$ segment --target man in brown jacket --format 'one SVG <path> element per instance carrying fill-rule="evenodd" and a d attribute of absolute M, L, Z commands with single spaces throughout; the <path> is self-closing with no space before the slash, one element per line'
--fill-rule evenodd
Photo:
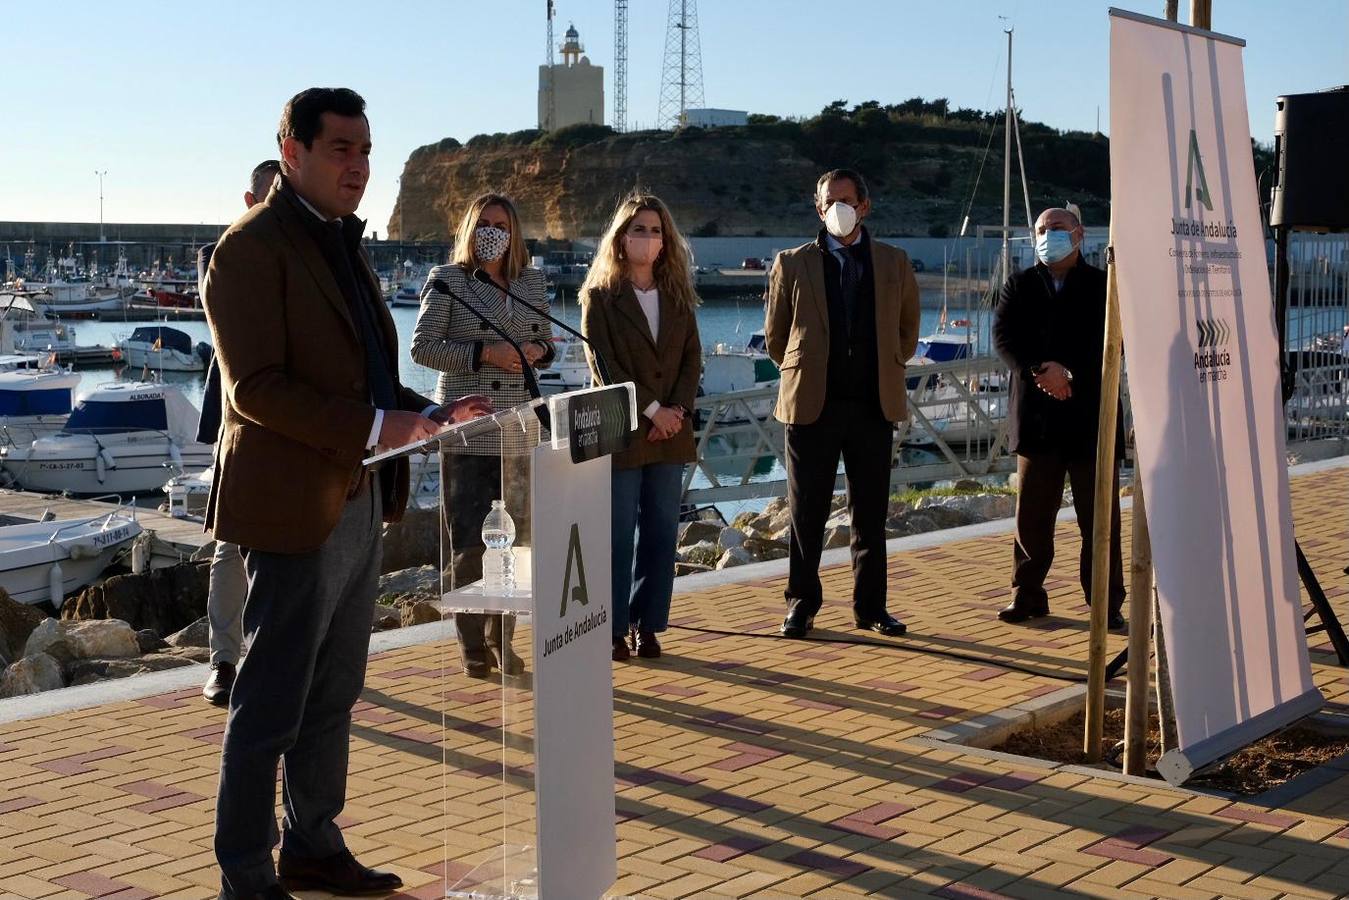
<path fill-rule="evenodd" d="M 409 488 L 405 461 L 370 471 L 361 462 L 376 447 L 398 447 L 430 436 L 444 423 L 482 411 L 478 397 L 439 407 L 398 383 L 397 335 L 360 242 L 365 223 L 354 216 L 369 176 L 370 133 L 362 99 L 351 90 L 312 88 L 287 103 L 277 135 L 283 170 L 266 198 L 225 231 L 215 247 L 202 292 L 222 377 L 223 423 L 206 521 L 216 538 L 240 545 L 249 579 L 243 629 L 251 644 L 231 693 L 218 792 L 215 847 L 222 874 L 221 898 L 280 900 L 292 896 L 279 883 L 270 852 L 278 840 L 274 811 L 277 764 L 281 761 L 284 820 L 279 876 L 291 890 L 318 889 L 342 895 L 393 891 L 402 884 L 396 875 L 366 869 L 348 852 L 335 820 L 344 804 L 351 709 L 362 688 L 379 566 L 381 521 L 400 518 Z"/>
<path fill-rule="evenodd" d="M 768 352 L 782 372 L 775 415 L 785 424 L 789 508 L 790 512 L 788 611 L 780 632 L 797 639 L 808 634 L 823 600 L 818 568 L 841 455 L 846 475 L 854 579 L 853 612 L 855 626 L 890 636 L 903 635 L 907 627 L 887 611 L 885 525 L 889 493 L 893 424 L 908 417 L 904 366 L 916 348 L 919 324 L 919 292 L 912 268 L 904 251 L 874 241 L 861 223 L 871 209 L 866 185 L 859 173 L 841 168 L 824 174 L 817 184 L 815 207 L 824 227 L 814 242 L 778 254 L 771 273 L 764 330 Z"/>

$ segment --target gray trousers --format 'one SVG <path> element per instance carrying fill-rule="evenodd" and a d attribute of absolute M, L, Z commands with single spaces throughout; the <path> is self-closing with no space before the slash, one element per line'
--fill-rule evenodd
<path fill-rule="evenodd" d="M 242 644 L 242 616 L 246 597 L 247 581 L 244 562 L 238 545 L 217 540 L 210 568 L 207 610 L 212 666 L 224 663 L 237 666 L 241 656 Z"/>
<path fill-rule="evenodd" d="M 341 852 L 346 846 L 335 820 L 344 807 L 351 711 L 363 687 L 380 560 L 381 502 L 378 491 L 366 488 L 348 502 L 337 527 L 318 551 L 286 555 L 243 548 L 249 587 L 242 621 L 251 646 L 233 687 L 223 745 L 216 812 L 215 849 L 226 889 L 235 893 L 259 893 L 278 881 L 270 852 L 281 839 L 285 854 L 318 859 Z M 283 837 L 279 836 L 274 815 L 276 775 L 280 761 L 284 810 Z"/>

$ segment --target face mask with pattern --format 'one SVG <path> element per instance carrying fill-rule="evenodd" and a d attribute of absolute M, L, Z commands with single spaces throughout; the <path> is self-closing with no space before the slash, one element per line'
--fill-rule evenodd
<path fill-rule="evenodd" d="M 480 262 L 493 262 L 502 257 L 510 244 L 510 232 L 493 226 L 479 226 L 474 233 L 474 251 L 476 259 Z"/>

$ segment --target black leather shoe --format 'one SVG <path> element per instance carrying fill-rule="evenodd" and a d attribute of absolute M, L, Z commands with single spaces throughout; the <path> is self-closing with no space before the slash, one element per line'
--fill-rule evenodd
<path fill-rule="evenodd" d="M 224 662 L 212 665 L 210 675 L 203 688 L 202 693 L 205 699 L 213 705 L 220 707 L 228 707 L 230 695 L 236 674 L 236 667 L 230 663 Z"/>
<path fill-rule="evenodd" d="M 1014 624 L 1022 623 L 1033 619 L 1047 616 L 1049 612 L 1047 604 L 1043 605 L 1030 606 L 1020 605 L 1015 601 L 999 611 L 998 617 L 1001 621 Z"/>
<path fill-rule="evenodd" d="M 1117 611 L 1109 613 L 1107 623 L 1109 631 L 1127 633 L 1128 629 L 1128 625 L 1126 620 L 1120 612 Z"/>
<path fill-rule="evenodd" d="M 635 646 L 637 657 L 647 659 L 661 658 L 661 647 L 654 632 L 639 629 L 636 634 Z"/>
<path fill-rule="evenodd" d="M 299 900 L 277 883 L 260 893 L 237 894 L 222 889 L 218 896 L 218 900 Z"/>
<path fill-rule="evenodd" d="M 792 638 L 804 638 L 813 627 L 814 616 L 806 614 L 801 607 L 798 605 L 791 608 L 780 629 L 780 633 L 783 637 Z"/>
<path fill-rule="evenodd" d="M 613 638 L 612 659 L 615 662 L 625 662 L 630 659 L 631 653 L 626 638 Z"/>
<path fill-rule="evenodd" d="M 873 631 L 886 636 L 903 636 L 907 630 L 906 624 L 887 613 L 876 618 L 870 619 L 855 618 L 855 627 L 860 629 Z"/>
<path fill-rule="evenodd" d="M 291 891 L 310 890 L 322 890 L 341 896 L 377 895 L 400 889 L 403 883 L 397 874 L 376 871 L 359 864 L 348 850 L 322 859 L 308 859 L 287 855 L 283 850 L 279 856 L 278 873 L 283 885 Z"/>

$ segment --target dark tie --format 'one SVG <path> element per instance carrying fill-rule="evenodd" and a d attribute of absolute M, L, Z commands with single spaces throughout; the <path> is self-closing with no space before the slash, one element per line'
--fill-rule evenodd
<path fill-rule="evenodd" d="M 862 279 L 862 265 L 857 253 L 857 246 L 841 246 L 840 253 L 842 258 L 841 265 L 841 292 L 844 305 L 845 320 L 850 333 L 852 325 L 858 287 Z"/>

